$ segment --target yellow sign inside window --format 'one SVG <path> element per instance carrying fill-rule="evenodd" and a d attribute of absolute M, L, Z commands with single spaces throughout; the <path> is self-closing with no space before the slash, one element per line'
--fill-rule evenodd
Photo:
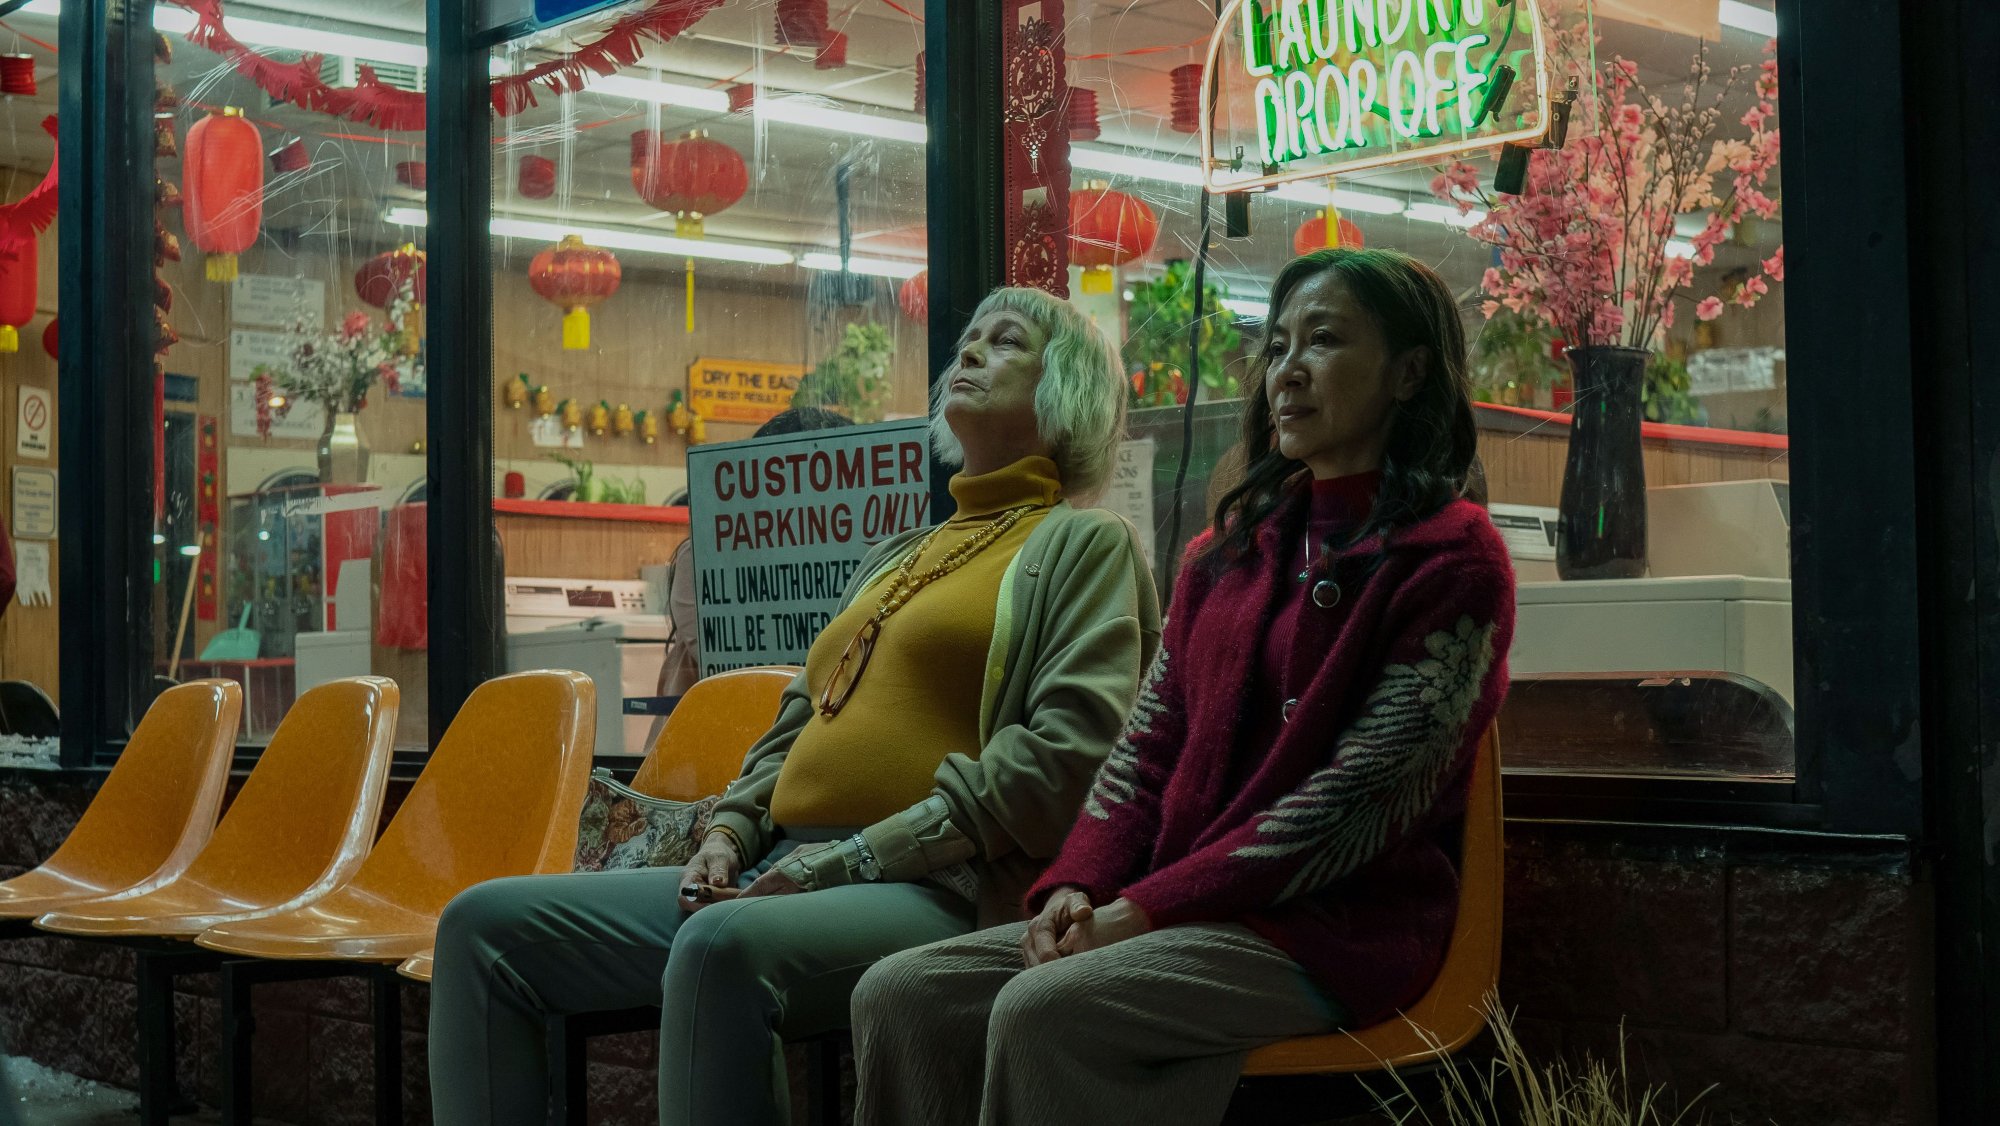
<path fill-rule="evenodd" d="M 691 408 L 697 414 L 713 422 L 761 424 L 788 408 L 800 379 L 809 369 L 804 365 L 721 358 L 699 357 L 690 367 Z"/>
<path fill-rule="evenodd" d="M 1205 177 L 1212 191 L 1235 191 L 1407 162 L 1434 161 L 1449 155 L 1542 137 L 1548 121 L 1550 96 L 1541 13 L 1532 0 L 1231 0 L 1210 41 L 1201 106 Z"/>

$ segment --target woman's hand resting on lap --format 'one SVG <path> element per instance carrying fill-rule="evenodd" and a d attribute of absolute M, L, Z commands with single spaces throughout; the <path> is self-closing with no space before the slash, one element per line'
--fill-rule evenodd
<path fill-rule="evenodd" d="M 1152 929 L 1145 912 L 1130 900 L 1121 898 L 1078 919 L 1057 942 L 1056 951 L 1059 956 L 1068 956 L 1106 947 L 1148 932 Z"/>
<path fill-rule="evenodd" d="M 777 867 L 773 867 L 756 878 L 741 894 L 741 898 L 772 895 L 796 894 L 804 890 L 798 883 Z"/>
<path fill-rule="evenodd" d="M 721 888 L 734 888 L 742 867 L 742 861 L 730 837 L 718 831 L 706 837 L 701 847 L 685 865 L 680 886 L 683 890 L 702 885 Z M 686 894 L 681 894 L 678 900 L 682 909 L 691 912 L 711 904 L 690 901 Z"/>
<path fill-rule="evenodd" d="M 1021 940 L 1021 949 L 1025 965 L 1030 968 L 1054 960 L 1062 954 L 1059 944 L 1077 924 L 1092 917 L 1094 909 L 1085 893 L 1076 887 L 1058 887 L 1047 899 L 1041 912 L 1031 921 Z"/>

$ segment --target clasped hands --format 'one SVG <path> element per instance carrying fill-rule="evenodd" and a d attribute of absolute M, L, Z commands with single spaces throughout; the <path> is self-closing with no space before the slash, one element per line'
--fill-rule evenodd
<path fill-rule="evenodd" d="M 1094 907 L 1085 893 L 1077 888 L 1066 886 L 1056 889 L 1046 900 L 1043 908 L 1029 924 L 1021 940 L 1021 949 L 1025 965 L 1030 968 L 1064 957 L 1102 948 L 1145 933 L 1152 929 L 1144 910 L 1128 899 L 1120 898 L 1102 907 Z"/>

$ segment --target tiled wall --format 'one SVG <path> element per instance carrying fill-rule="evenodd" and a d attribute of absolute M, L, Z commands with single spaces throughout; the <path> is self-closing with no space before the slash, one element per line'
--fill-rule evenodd
<path fill-rule="evenodd" d="M 1718 1119 L 1792 1126 L 1897 1126 L 1929 1122 L 1929 945 L 1925 890 L 1895 853 L 1802 848 L 1748 834 L 1648 831 L 1634 838 L 1610 830 L 1511 824 L 1502 991 L 1525 1042 L 1538 1052 L 1612 1053 L 1623 1020 L 1629 1057 L 1640 1080 L 1666 1083 L 1683 1099 L 1717 1084 L 1701 1104 Z M 127 1087 L 136 1086 L 133 956 L 118 949 L 50 938 L 0 942 L 0 1048 L 88 1078 Z M 307 1126 L 368 1122 L 372 1105 L 372 1062 L 367 989 L 357 978 L 259 986 L 256 996 L 256 1097 L 259 1116 Z M 87 786 L 0 775 L 0 879 L 15 874 L 52 852 L 89 798 Z M 592 1122 L 645 1124 L 655 1121 L 653 1036 L 636 1033 L 592 1042 Z M 220 1015 L 213 976 L 195 975 L 178 998 L 181 1083 L 211 1106 L 219 1100 Z M 429 989 L 411 983 L 404 988 L 405 1102 L 412 1124 L 430 1121 L 424 1040 Z M 804 1094 L 794 1054 L 794 1101 Z"/>

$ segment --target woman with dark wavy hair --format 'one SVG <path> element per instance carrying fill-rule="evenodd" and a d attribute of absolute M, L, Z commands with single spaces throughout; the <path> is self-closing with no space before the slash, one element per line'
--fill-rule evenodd
<path fill-rule="evenodd" d="M 853 1000 L 861 1123 L 1203 1122 L 1220 1120 L 1247 1050 L 1265 1042 L 1381 1021 L 1420 996 L 1440 967 L 1458 902 L 1455 822 L 1462 817 L 1476 746 L 1504 696 L 1515 587 L 1506 551 L 1480 506 L 1463 497 L 1476 445 L 1459 312 L 1444 282 L 1416 260 L 1390 252 L 1325 250 L 1295 260 L 1278 277 L 1244 421 L 1244 479 L 1221 499 L 1212 528 L 1193 543 L 1176 585 L 1164 638 L 1124 732 L 1112 749 L 1060 854 L 1029 895 L 1034 919 L 886 957 L 864 976 Z"/>

